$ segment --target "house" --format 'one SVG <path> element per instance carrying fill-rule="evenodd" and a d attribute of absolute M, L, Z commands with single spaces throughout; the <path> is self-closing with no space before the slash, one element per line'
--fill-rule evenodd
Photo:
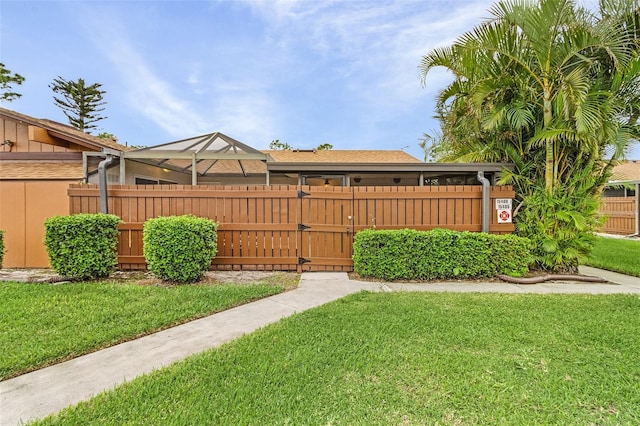
<path fill-rule="evenodd" d="M 119 168 L 109 168 L 107 181 L 125 184 L 171 184 L 266 185 L 281 184 L 323 186 L 371 186 L 375 185 L 394 186 L 455 185 L 478 185 L 477 173 L 482 170 L 490 180 L 506 165 L 482 163 L 469 164 L 455 163 L 425 163 L 401 150 L 270 150 L 260 151 L 219 132 L 208 134 L 132 151 L 123 152 L 118 160 Z"/>
<path fill-rule="evenodd" d="M 48 255 L 43 245 L 44 235 L 44 220 L 52 216 L 69 214 L 69 200 L 67 194 L 69 184 L 86 181 L 87 177 L 85 170 L 95 172 L 100 157 L 90 157 L 88 153 L 103 155 L 110 151 L 122 152 L 129 149 L 113 140 L 94 137 L 63 124 L 48 120 L 38 119 L 0 107 L 0 229 L 6 231 L 4 235 L 6 252 L 3 263 L 4 267 L 49 267 Z M 32 240 L 38 244 L 29 244 Z"/>
<path fill-rule="evenodd" d="M 599 212 L 606 217 L 606 221 L 602 229 L 603 232 L 614 234 L 640 236 L 640 160 L 621 161 L 623 162 L 614 167 L 611 178 L 604 190 L 602 202 Z"/>
<path fill-rule="evenodd" d="M 640 185 L 640 160 L 626 160 L 614 167 L 610 180 L 606 188 L 605 187 L 604 197 L 633 197 L 637 191 L 637 186 Z"/>
<path fill-rule="evenodd" d="M 482 230 L 489 229 L 489 187 L 496 175 L 508 165 L 500 164 L 425 163 L 400 150 L 309 150 L 261 151 L 219 132 L 207 134 L 140 149 L 133 149 L 119 144 L 114 140 L 95 137 L 54 121 L 35 118 L 0 107 L 0 229 L 6 231 L 4 266 L 9 268 L 48 267 L 49 263 L 44 244 L 44 220 L 49 217 L 87 209 L 72 209 L 71 202 L 87 202 L 69 198 L 69 185 L 77 183 L 96 183 L 100 189 L 99 211 L 108 212 L 108 188 L 113 185 L 260 185 L 363 186 L 390 187 L 460 185 L 482 185 L 483 211 Z"/>

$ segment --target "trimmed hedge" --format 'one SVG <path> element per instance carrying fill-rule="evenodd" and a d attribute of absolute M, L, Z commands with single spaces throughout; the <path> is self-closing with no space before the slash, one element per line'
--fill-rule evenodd
<path fill-rule="evenodd" d="M 114 215 L 100 214 L 77 214 L 69 216 L 55 216 L 45 220 L 45 243 L 52 268 L 62 276 L 77 280 L 83 280 L 107 277 L 114 271 L 118 263 L 117 252 L 119 217 Z"/>
<path fill-rule="evenodd" d="M 353 250 L 354 269 L 359 275 L 378 278 L 386 280 L 472 278 L 492 277 L 499 273 L 517 276 L 525 275 L 532 260 L 527 239 L 511 235 L 495 235 L 483 233 L 461 232 L 444 229 L 435 229 L 431 231 L 419 231 L 410 229 L 396 230 L 375 230 L 369 229 L 358 232 L 355 236 Z"/>
<path fill-rule="evenodd" d="M 186 283 L 198 281 L 208 269 L 217 251 L 217 223 L 209 219 L 196 217 L 192 215 L 162 217 L 146 220 L 143 230 L 143 252 L 150 271 L 157 277 L 163 280 Z"/>
<path fill-rule="evenodd" d="M 0 231 L 0 270 L 2 267 L 3 263 L 3 259 L 5 251 L 4 246 L 4 239 L 3 241 L 5 231 L 1 230 Z"/>

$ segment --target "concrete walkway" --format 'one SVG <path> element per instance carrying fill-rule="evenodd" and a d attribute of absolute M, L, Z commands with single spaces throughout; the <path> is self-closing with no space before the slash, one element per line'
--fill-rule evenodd
<path fill-rule="evenodd" d="M 459 282 L 416 284 L 386 283 L 374 283 L 349 280 L 347 273 L 304 273 L 297 289 L 234 308 L 211 316 L 77 358 L 72 360 L 0 382 L 0 425 L 8 426 L 47 416 L 99 393 L 113 388 L 138 376 L 169 365 L 192 355 L 221 345 L 247 333 L 291 315 L 363 290 L 374 291 L 443 291 L 466 292 L 543 293 L 587 293 L 591 294 L 640 293 L 640 279 L 585 267 L 581 272 L 590 275 L 598 275 L 613 282 L 608 284 L 578 283 L 548 283 L 532 285 L 518 285 L 502 283 L 475 283 Z"/>
<path fill-rule="evenodd" d="M 221 345 L 247 333 L 291 315 L 337 299 L 361 290 L 379 290 L 381 285 L 349 281 L 346 273 L 304 273 L 297 289 L 266 298 L 128 342 L 124 343 L 65 362 L 0 382 L 0 425 L 7 426 L 46 416 L 101 392 L 115 387 L 138 376 L 169 365 L 186 357 Z"/>
<path fill-rule="evenodd" d="M 513 284 L 502 282 L 473 283 L 467 282 L 417 283 L 383 283 L 383 288 L 387 291 L 421 291 L 450 292 L 487 292 L 510 293 L 524 293 L 547 294 L 551 293 L 572 294 L 597 294 L 640 293 L 640 278 L 630 276 L 585 266 L 580 266 L 579 270 L 582 275 L 597 276 L 606 279 L 610 283 L 600 283 L 557 281 L 552 281 L 530 285 Z"/>

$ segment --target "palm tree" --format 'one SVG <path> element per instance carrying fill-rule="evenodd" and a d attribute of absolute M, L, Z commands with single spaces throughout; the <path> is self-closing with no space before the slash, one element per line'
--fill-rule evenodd
<path fill-rule="evenodd" d="M 607 63 L 609 75 L 620 75 L 633 60 L 634 51 L 631 47 L 632 34 L 621 29 L 618 19 L 601 19 L 596 21 L 585 10 L 578 8 L 572 0 L 543 0 L 538 3 L 517 0 L 497 3 L 490 10 L 493 18 L 463 36 L 452 46 L 435 50 L 424 56 L 420 66 L 424 82 L 429 71 L 435 66 L 445 66 L 455 75 L 455 81 L 441 93 L 438 106 L 442 107 L 453 98 L 450 113 L 473 118 L 477 124 L 476 132 L 492 137 L 507 132 L 513 137 L 524 138 L 533 149 L 543 145 L 545 151 L 544 170 L 545 188 L 550 192 L 558 183 L 564 168 L 561 162 L 567 158 L 565 145 L 572 149 L 579 144 L 582 151 L 595 153 L 603 141 L 594 136 L 601 134 L 608 120 L 616 120 L 615 114 L 600 113 L 603 97 L 607 97 L 606 88 L 593 77 L 603 74 L 602 64 Z"/>
<path fill-rule="evenodd" d="M 576 270 L 578 256 L 588 251 L 591 231 L 598 226 L 596 215 L 599 194 L 617 160 L 622 158 L 633 140 L 640 137 L 637 123 L 640 112 L 639 6 L 636 0 L 602 0 L 599 16 L 579 7 L 571 0 L 513 0 L 496 3 L 490 10 L 491 18 L 459 38 L 452 46 L 434 50 L 423 57 L 420 67 L 424 83 L 431 68 L 443 66 L 453 74 L 454 81 L 439 93 L 437 106 L 445 147 L 436 151 L 446 153 L 446 161 L 507 161 L 515 164 L 515 171 L 505 173 L 502 181 L 513 184 L 522 210 L 520 217 L 516 216 L 517 232 L 531 238 L 539 256 L 539 265 L 546 269 Z"/>

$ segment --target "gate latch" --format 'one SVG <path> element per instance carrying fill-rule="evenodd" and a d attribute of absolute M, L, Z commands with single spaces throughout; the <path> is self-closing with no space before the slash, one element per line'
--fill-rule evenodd
<path fill-rule="evenodd" d="M 311 228 L 311 226 L 308 226 L 301 223 L 299 223 L 298 226 L 298 231 L 303 231 L 307 229 Z"/>
<path fill-rule="evenodd" d="M 298 264 L 300 265 L 311 262 L 311 260 L 301 257 L 299 257 L 298 260 Z"/>

